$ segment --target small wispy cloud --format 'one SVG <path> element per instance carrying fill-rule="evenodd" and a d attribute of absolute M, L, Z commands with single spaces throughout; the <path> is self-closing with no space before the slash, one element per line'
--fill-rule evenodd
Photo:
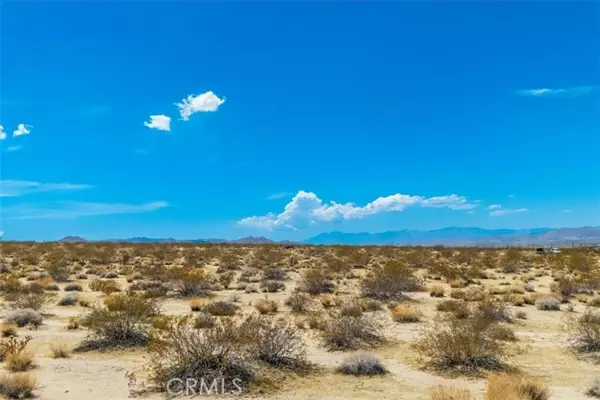
<path fill-rule="evenodd" d="M 502 206 L 498 204 L 493 204 L 489 206 L 488 209 L 490 209 L 490 210 L 502 208 Z"/>
<path fill-rule="evenodd" d="M 490 216 L 501 216 L 511 214 L 527 212 L 530 210 L 526 208 L 511 209 L 505 208 L 501 208 L 490 212 Z"/>
<path fill-rule="evenodd" d="M 579 87 L 561 88 L 554 88 L 556 89 L 549 88 L 529 89 L 516 91 L 516 94 L 523 96 L 544 97 L 575 97 L 585 95 L 593 91 L 595 86 L 577 86 Z"/>
<path fill-rule="evenodd" d="M 1 124 L 0 127 L 0 140 L 5 140 L 7 136 L 4 130 L 4 128 Z"/>
<path fill-rule="evenodd" d="M 516 196 L 514 194 L 510 194 L 506 197 L 510 198 L 514 198 Z"/>
<path fill-rule="evenodd" d="M 8 147 L 3 151 L 7 152 L 13 152 L 20 151 L 23 147 L 20 145 L 15 145 L 17 146 L 12 146 Z"/>
<path fill-rule="evenodd" d="M 142 204 L 108 203 L 72 202 L 62 202 L 44 206 L 44 207 L 24 205 L 3 208 L 3 218 L 10 220 L 49 219 L 74 219 L 84 217 L 106 215 L 129 214 L 134 214 L 152 212 L 169 206 L 168 202 L 160 201 Z"/>
<path fill-rule="evenodd" d="M 570 213 L 574 210 L 568 209 L 563 210 L 564 213 Z"/>
<path fill-rule="evenodd" d="M 59 183 L 43 183 L 30 181 L 10 180 L 0 180 L 0 197 L 17 197 L 33 193 L 59 191 L 67 191 L 89 189 L 93 187 L 93 186 L 85 184 Z"/>
<path fill-rule="evenodd" d="M 31 132 L 32 126 L 24 124 L 25 123 L 22 123 L 18 124 L 17 129 L 13 131 L 13 137 L 16 137 L 24 135 L 29 135 Z"/>
<path fill-rule="evenodd" d="M 144 122 L 144 125 L 149 128 L 154 129 L 165 131 L 170 131 L 170 126 L 171 118 L 167 116 L 163 115 L 151 115 L 150 118 L 150 122 Z"/>
<path fill-rule="evenodd" d="M 209 91 L 198 95 L 189 95 L 180 102 L 175 104 L 179 109 L 181 117 L 186 122 L 192 114 L 199 112 L 214 112 L 225 102 L 225 98 L 220 98 L 211 91 Z"/>
<path fill-rule="evenodd" d="M 274 193 L 268 196 L 267 199 L 270 200 L 276 200 L 291 196 L 295 193 L 289 192 L 277 192 L 279 193 Z"/>

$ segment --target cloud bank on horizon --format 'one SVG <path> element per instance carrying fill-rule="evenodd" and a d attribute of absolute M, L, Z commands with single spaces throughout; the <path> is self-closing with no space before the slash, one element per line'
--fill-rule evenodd
<path fill-rule="evenodd" d="M 469 202 L 466 197 L 453 194 L 428 198 L 420 196 L 400 194 L 395 194 L 383 197 L 379 197 L 371 202 L 361 207 L 350 202 L 341 204 L 334 201 L 325 204 L 315 193 L 300 190 L 279 214 L 271 213 L 261 216 L 252 216 L 241 219 L 236 223 L 239 225 L 270 230 L 277 228 L 286 228 L 296 230 L 312 224 L 359 219 L 376 214 L 388 212 L 400 212 L 410 207 L 441 208 L 447 208 L 453 210 L 472 210 L 478 206 L 478 202 Z"/>

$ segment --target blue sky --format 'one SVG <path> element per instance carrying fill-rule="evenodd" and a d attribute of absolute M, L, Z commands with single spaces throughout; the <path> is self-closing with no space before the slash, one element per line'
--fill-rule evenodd
<path fill-rule="evenodd" d="M 137 236 L 191 238 L 263 235 L 276 239 L 300 239 L 331 230 L 354 232 L 470 226 L 489 228 L 516 228 L 600 225 L 600 19 L 598 2 L 195 2 L 3 2 L 0 6 L 0 118 L 2 229 L 5 239 L 53 240 L 71 234 L 93 239 Z"/>

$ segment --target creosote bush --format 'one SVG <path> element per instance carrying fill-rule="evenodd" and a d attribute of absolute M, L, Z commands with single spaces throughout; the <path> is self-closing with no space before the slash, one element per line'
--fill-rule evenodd
<path fill-rule="evenodd" d="M 415 347 L 421 354 L 429 357 L 431 366 L 441 371 L 452 371 L 469 374 L 476 374 L 482 371 L 503 371 L 506 367 L 504 360 L 506 353 L 504 342 L 494 336 L 497 323 L 477 312 L 471 312 L 467 318 L 457 318 L 452 315 L 438 314 L 432 323 L 424 328 L 422 334 Z"/>
<path fill-rule="evenodd" d="M 310 371 L 311 365 L 306 361 L 305 348 L 298 328 L 284 320 L 278 320 L 252 315 L 240 321 L 229 318 L 223 319 L 213 327 L 200 330 L 194 328 L 184 319 L 165 330 L 155 331 L 152 335 L 149 347 L 149 358 L 150 382 L 157 391 L 166 391 L 168 382 L 176 378 L 181 380 L 194 379 L 210 382 L 214 379 L 222 379 L 225 391 L 236 391 L 237 386 L 247 389 L 260 384 L 269 369 L 300 371 Z M 169 389 L 176 390 L 180 389 L 172 385 Z"/>
<path fill-rule="evenodd" d="M 588 306 L 582 314 L 569 313 L 566 318 L 565 325 L 568 335 L 569 344 L 572 349 L 578 352 L 600 352 L 600 310 L 589 307 Z"/>
<path fill-rule="evenodd" d="M 339 313 L 333 313 L 325 323 L 321 333 L 323 344 L 329 351 L 356 349 L 368 347 L 374 347 L 386 341 L 382 332 L 383 328 L 382 323 L 373 316 L 369 314 L 364 314 L 359 317 L 352 317 L 339 315 Z"/>
<path fill-rule="evenodd" d="M 410 268 L 400 261 L 390 260 L 385 265 L 374 268 L 361 282 L 361 288 L 364 296 L 381 300 L 399 300 L 406 297 L 405 292 L 425 290 L 422 279 L 415 277 Z"/>
<path fill-rule="evenodd" d="M 352 355 L 344 359 L 336 370 L 340 373 L 347 375 L 364 376 L 384 375 L 388 372 L 380 359 L 374 355 L 365 353 L 357 353 L 359 354 Z"/>
<path fill-rule="evenodd" d="M 24 373 L 7 374 L 0 377 L 0 393 L 9 399 L 26 399 L 34 397 L 34 391 L 38 385 L 34 375 L 23 372 Z"/>
<path fill-rule="evenodd" d="M 155 300 L 136 295 L 117 294 L 104 298 L 104 306 L 95 306 L 81 318 L 81 325 L 88 328 L 88 335 L 85 339 L 75 350 L 82 351 L 120 347 L 144 346 L 147 342 L 149 327 L 149 319 L 159 314 L 160 308 Z"/>
<path fill-rule="evenodd" d="M 43 318 L 40 312 L 32 309 L 16 309 L 11 311 L 4 317 L 4 323 L 15 324 L 20 327 L 30 326 L 36 328 L 42 324 Z"/>

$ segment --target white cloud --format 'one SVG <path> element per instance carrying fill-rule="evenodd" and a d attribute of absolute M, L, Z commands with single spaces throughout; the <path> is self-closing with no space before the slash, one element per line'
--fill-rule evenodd
<path fill-rule="evenodd" d="M 267 199 L 270 200 L 276 200 L 291 196 L 294 194 L 290 192 L 277 192 L 279 193 L 274 193 L 268 196 Z"/>
<path fill-rule="evenodd" d="M 32 193 L 40 192 L 63 191 L 87 189 L 92 188 L 92 185 L 64 183 L 44 183 L 28 181 L 12 180 L 0 180 L 0 197 L 16 197 Z"/>
<path fill-rule="evenodd" d="M 564 213 L 570 213 L 574 210 L 568 209 L 563 210 Z"/>
<path fill-rule="evenodd" d="M 489 206 L 488 209 L 490 209 L 490 210 L 502 208 L 502 206 L 498 204 L 493 204 Z"/>
<path fill-rule="evenodd" d="M 560 88 L 556 89 L 546 88 L 534 89 L 520 90 L 516 91 L 516 94 L 524 96 L 543 97 L 574 97 L 584 95 L 589 93 L 594 90 L 594 86 L 579 86 L 581 87 Z"/>
<path fill-rule="evenodd" d="M 150 118 L 150 122 L 144 122 L 144 125 L 149 128 L 154 129 L 165 131 L 170 131 L 170 124 L 171 118 L 167 116 L 163 115 L 151 115 Z"/>
<path fill-rule="evenodd" d="M 14 152 L 18 151 L 22 149 L 22 146 L 18 145 L 17 146 L 13 146 L 7 147 L 5 151 L 8 152 Z"/>
<path fill-rule="evenodd" d="M 191 115 L 197 112 L 213 112 L 217 110 L 219 106 L 225 102 L 224 98 L 222 99 L 215 95 L 212 91 L 208 91 L 199 95 L 189 95 L 183 99 L 181 103 L 175 103 L 180 110 L 180 114 L 183 120 L 187 121 Z"/>
<path fill-rule="evenodd" d="M 314 193 L 301 190 L 297 193 L 280 214 L 270 213 L 266 215 L 248 217 L 238 221 L 238 224 L 266 229 L 271 229 L 283 227 L 294 229 L 322 222 L 360 219 L 368 216 L 386 212 L 400 212 L 411 206 L 415 206 L 439 208 L 447 208 L 455 210 L 464 210 L 476 208 L 477 204 L 470 204 L 465 197 L 454 194 L 445 196 L 426 198 L 419 196 L 396 194 L 384 197 L 380 197 L 362 207 L 349 202 L 344 204 L 333 202 L 325 203 Z"/>
<path fill-rule="evenodd" d="M 53 206 L 47 206 L 42 208 L 34 206 L 24 206 L 6 207 L 3 212 L 5 219 L 12 220 L 39 219 L 75 219 L 81 217 L 104 215 L 127 214 L 133 214 L 150 212 L 158 210 L 169 206 L 167 202 L 161 201 L 142 204 L 106 203 L 68 202 L 57 203 Z"/>
<path fill-rule="evenodd" d="M 4 130 L 4 128 L 1 124 L 0 127 L 0 140 L 5 140 L 7 136 Z"/>
<path fill-rule="evenodd" d="M 31 132 L 32 126 L 21 123 L 19 125 L 18 123 L 17 129 L 13 131 L 13 137 L 15 137 L 25 135 L 29 135 Z"/>
<path fill-rule="evenodd" d="M 490 212 L 490 216 L 500 216 L 504 215 L 518 213 L 527 212 L 530 210 L 526 208 L 513 209 L 509 209 L 501 208 Z"/>

